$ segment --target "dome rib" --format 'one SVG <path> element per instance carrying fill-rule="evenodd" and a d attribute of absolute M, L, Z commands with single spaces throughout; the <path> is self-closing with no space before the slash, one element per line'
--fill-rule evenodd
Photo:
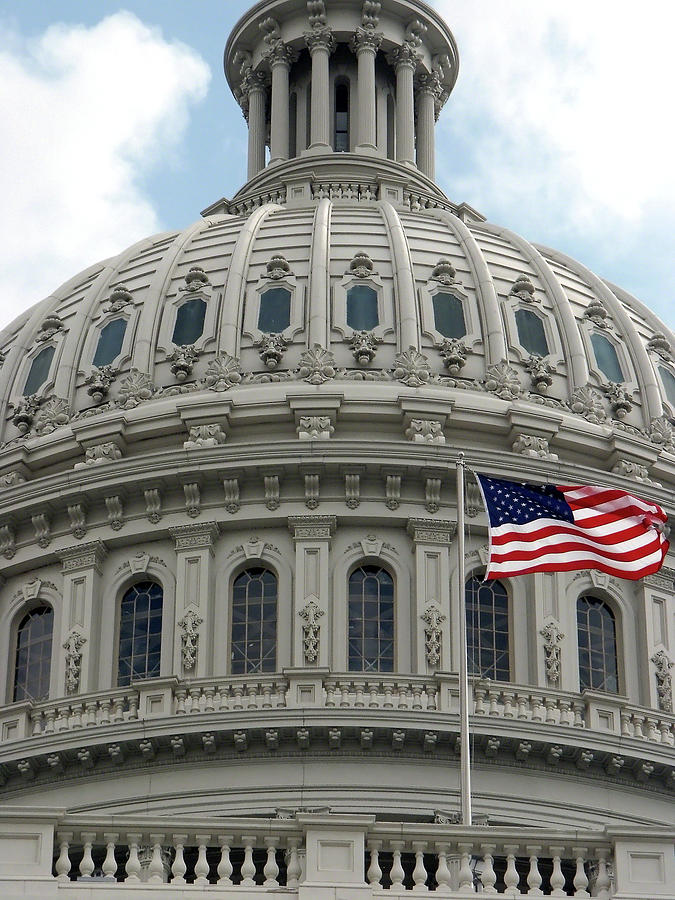
<path fill-rule="evenodd" d="M 308 343 L 311 348 L 315 343 L 328 349 L 330 330 L 329 326 L 330 316 L 330 248 L 332 204 L 330 199 L 324 198 L 319 201 L 314 217 L 310 255 L 308 297 Z"/>
<path fill-rule="evenodd" d="M 417 293 L 413 265 L 409 246 L 400 217 L 392 204 L 387 201 L 378 201 L 387 232 L 392 258 L 395 306 L 399 332 L 399 351 L 404 352 L 411 347 L 420 351 L 421 341 L 417 310 Z"/>
<path fill-rule="evenodd" d="M 557 315 L 561 336 L 564 341 L 569 364 L 568 379 L 571 394 L 575 389 L 586 385 L 589 380 L 589 371 L 582 340 L 568 299 L 550 267 L 540 252 L 524 238 L 509 229 L 482 222 L 481 227 L 507 240 L 522 253 L 525 258 L 533 267 L 548 289 Z"/>
<path fill-rule="evenodd" d="M 486 367 L 507 359 L 507 349 L 496 289 L 486 261 L 474 237 L 463 221 L 446 210 L 436 209 L 429 214 L 444 223 L 458 240 L 472 269 L 478 300 L 478 306 L 484 317 L 484 343 Z"/>
<path fill-rule="evenodd" d="M 223 314 L 219 349 L 233 357 L 238 355 L 240 343 L 240 324 L 243 308 L 246 284 L 246 275 L 253 246 L 263 222 L 273 212 L 284 208 L 276 204 L 264 204 L 252 213 L 243 226 L 235 244 L 226 281 L 223 299 Z"/>

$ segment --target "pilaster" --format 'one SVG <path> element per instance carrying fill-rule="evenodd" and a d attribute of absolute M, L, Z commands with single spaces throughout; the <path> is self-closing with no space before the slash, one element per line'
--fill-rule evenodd
<path fill-rule="evenodd" d="M 335 516 L 301 516 L 288 518 L 288 524 L 293 536 L 296 551 L 294 592 L 292 618 L 293 628 L 292 658 L 294 667 L 326 667 L 330 665 L 330 653 L 329 634 L 332 626 L 330 613 L 329 590 L 329 559 L 330 541 L 336 530 L 337 521 Z"/>
<path fill-rule="evenodd" d="M 413 542 L 415 557 L 415 589 L 412 603 L 413 633 L 412 647 L 413 651 L 412 669 L 420 674 L 427 674 L 437 670 L 449 671 L 451 667 L 451 622 L 453 618 L 451 609 L 449 549 L 456 532 L 456 524 L 450 521 L 414 518 L 408 520 L 407 529 Z"/>

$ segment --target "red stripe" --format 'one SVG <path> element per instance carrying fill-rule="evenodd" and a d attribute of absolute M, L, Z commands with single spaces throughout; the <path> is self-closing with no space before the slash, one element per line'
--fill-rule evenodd
<path fill-rule="evenodd" d="M 580 557 L 584 556 L 584 550 L 594 550 L 608 560 L 630 562 L 638 560 L 649 554 L 658 550 L 660 545 L 658 539 L 638 548 L 626 552 L 617 551 L 599 550 L 589 545 L 585 547 L 577 543 L 560 542 L 554 547 L 549 545 L 541 546 L 536 546 L 528 550 L 515 550 L 502 554 L 493 551 L 491 558 L 496 562 L 500 562 L 535 559 L 544 552 L 548 554 L 571 552 L 577 552 Z"/>
<path fill-rule="evenodd" d="M 522 533 L 515 531 L 492 536 L 492 542 L 495 546 L 507 544 L 514 540 L 530 542 L 536 542 L 549 537 L 564 534 L 574 535 L 584 540 L 595 543 L 599 546 L 613 546 L 617 544 L 619 535 L 621 541 L 628 540 L 645 533 L 645 527 L 641 524 L 637 524 L 622 531 L 617 531 L 603 536 L 589 535 L 577 526 L 562 522 L 557 526 L 553 525 L 543 526 L 535 531 Z"/>
<path fill-rule="evenodd" d="M 668 549 L 666 549 L 661 560 L 649 566 L 630 572 L 617 569 L 608 564 L 606 565 L 596 560 L 585 559 L 581 558 L 577 561 L 543 563 L 535 568 L 523 573 L 522 569 L 516 568 L 509 570 L 493 573 L 489 571 L 486 575 L 486 580 L 491 580 L 514 576 L 521 574 L 531 574 L 537 571 L 542 572 L 575 571 L 590 568 L 601 571 L 625 580 L 636 580 L 659 571 Z"/>

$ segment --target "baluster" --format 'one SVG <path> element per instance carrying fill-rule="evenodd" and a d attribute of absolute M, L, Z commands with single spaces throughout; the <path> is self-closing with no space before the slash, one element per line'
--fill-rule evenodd
<path fill-rule="evenodd" d="M 84 716 L 83 718 L 84 707 L 82 703 L 74 703 L 71 707 L 71 721 L 70 725 L 71 729 L 78 729 L 84 727 Z"/>
<path fill-rule="evenodd" d="M 298 844 L 299 842 L 297 838 L 289 838 L 288 842 L 287 881 L 287 888 L 297 888 L 299 885 L 299 880 L 302 873 L 298 851 Z"/>
<path fill-rule="evenodd" d="M 375 682 L 370 682 L 368 685 L 369 697 L 370 695 L 369 704 L 369 708 L 379 708 L 379 693 L 378 684 Z"/>
<path fill-rule="evenodd" d="M 47 710 L 45 714 L 45 718 L 44 733 L 53 733 L 55 729 L 56 710 L 53 708 Z"/>
<path fill-rule="evenodd" d="M 278 682 L 277 685 L 277 691 L 278 695 L 277 708 L 285 708 L 286 706 L 287 682 Z"/>
<path fill-rule="evenodd" d="M 573 726 L 579 728 L 585 727 L 586 709 L 585 704 L 581 701 L 574 701 L 572 705 L 573 706 L 574 714 Z"/>
<path fill-rule="evenodd" d="M 81 838 L 83 845 L 83 856 L 79 866 L 80 875 L 84 878 L 90 878 L 94 871 L 95 867 L 92 855 L 92 845 L 96 838 L 96 833 L 82 833 Z"/>
<path fill-rule="evenodd" d="M 112 721 L 116 723 L 124 721 L 124 696 L 118 696 L 114 698 L 113 705 L 113 710 Z"/>
<path fill-rule="evenodd" d="M 552 697 L 548 696 L 544 698 L 544 704 L 546 712 L 545 719 L 546 724 L 556 724 L 556 716 L 555 712 L 556 706 L 556 699 Z"/>
<path fill-rule="evenodd" d="M 516 868 L 516 854 L 518 850 L 518 845 L 505 845 L 504 850 L 506 854 L 507 862 L 507 867 L 504 875 L 505 891 L 505 895 L 513 897 L 520 896 L 519 883 L 520 878 Z"/>
<path fill-rule="evenodd" d="M 393 853 L 393 858 L 392 867 L 390 872 L 391 886 L 391 890 L 403 890 L 403 881 L 405 874 L 401 862 L 401 853 L 405 846 L 405 841 L 391 841 L 390 843 Z"/>
<path fill-rule="evenodd" d="M 527 877 L 528 891 L 528 895 L 542 896 L 543 893 L 541 889 L 542 879 L 538 864 L 538 857 L 541 851 L 541 846 L 527 846 L 526 850 L 529 856 L 530 867 Z"/>
<path fill-rule="evenodd" d="M 436 875 L 436 879 L 438 886 L 436 893 L 443 895 L 447 895 L 451 893 L 452 883 L 452 879 L 447 860 L 448 848 L 448 844 L 437 843 L 435 847 L 438 857 L 438 865 Z"/>
<path fill-rule="evenodd" d="M 68 730 L 69 725 L 68 722 L 68 708 L 66 707 L 60 706 L 56 708 L 55 729 L 58 732 Z"/>
<path fill-rule="evenodd" d="M 498 704 L 499 694 L 499 690 L 492 688 L 488 690 L 488 697 L 489 703 L 488 716 L 498 716 L 499 714 Z"/>
<path fill-rule="evenodd" d="M 175 690 L 175 713 L 178 715 L 185 715 L 187 711 L 186 709 L 187 689 L 183 688 L 179 688 Z"/>
<path fill-rule="evenodd" d="M 325 686 L 326 695 L 325 704 L 326 708 L 334 708 L 336 705 L 336 695 L 337 687 L 335 683 L 330 681 L 326 681 Z"/>
<path fill-rule="evenodd" d="M 426 848 L 426 842 L 413 842 L 413 849 L 415 853 L 416 863 L 412 874 L 414 885 L 413 890 L 419 892 L 425 892 L 429 890 L 426 886 L 426 882 L 428 875 L 424 863 L 424 851 Z"/>
<path fill-rule="evenodd" d="M 368 848 L 370 852 L 370 864 L 367 873 L 367 880 L 373 890 L 377 889 L 380 885 L 381 879 L 383 874 L 379 864 L 379 852 L 382 846 L 382 841 L 373 839 L 368 841 Z"/>
<path fill-rule="evenodd" d="M 29 714 L 29 719 L 31 726 L 31 736 L 37 736 L 43 732 L 42 721 L 42 713 L 38 710 L 31 710 Z"/>
<path fill-rule="evenodd" d="M 127 696 L 128 706 L 127 720 L 138 720 L 139 696 L 139 692 L 133 691 Z"/>
<path fill-rule="evenodd" d="M 422 710 L 422 702 L 421 698 L 423 691 L 423 685 L 415 684 L 412 687 L 413 700 L 412 701 L 412 710 Z"/>
<path fill-rule="evenodd" d="M 361 708 L 365 707 L 365 699 L 364 695 L 365 691 L 365 683 L 361 682 L 354 682 L 355 697 L 354 706 L 356 708 Z"/>
<path fill-rule="evenodd" d="M 142 837 L 141 833 L 129 833 L 127 838 L 129 845 L 128 858 L 125 865 L 125 870 L 126 874 L 125 883 L 135 883 L 140 882 L 141 866 L 139 855 L 139 847 Z"/>
<path fill-rule="evenodd" d="M 268 683 L 265 683 L 262 688 L 262 709 L 272 709 L 272 684 Z"/>
<path fill-rule="evenodd" d="M 516 704 L 517 710 L 516 715 L 519 720 L 525 720 L 529 718 L 529 696 L 525 693 L 518 692 L 516 695 Z"/>
<path fill-rule="evenodd" d="M 514 693 L 511 691 L 503 691 L 502 695 L 504 707 L 503 710 L 503 714 L 504 718 L 513 718 L 515 714 L 514 711 L 514 707 L 513 703 L 514 699 Z"/>
<path fill-rule="evenodd" d="M 116 879 L 117 863 L 115 856 L 115 852 L 116 844 L 119 838 L 119 833 L 104 833 L 103 838 L 106 844 L 106 856 L 102 864 L 101 870 L 105 878 L 110 879 Z"/>
<path fill-rule="evenodd" d="M 186 884 L 185 877 L 187 866 L 184 859 L 184 850 L 185 844 L 188 838 L 188 834 L 174 834 L 172 836 L 175 852 L 175 856 L 174 861 L 171 867 L 172 879 L 172 884 Z"/>
<path fill-rule="evenodd" d="M 219 835 L 218 840 L 221 852 L 221 856 L 217 868 L 217 872 L 219 877 L 218 884 L 225 885 L 232 885 L 232 881 L 231 877 L 233 872 L 233 867 L 230 857 L 230 849 L 234 839 L 234 835 Z"/>
<path fill-rule="evenodd" d="M 239 684 L 232 685 L 233 703 L 233 709 L 238 710 L 243 710 L 243 704 L 242 700 L 243 694 L 243 685 Z"/>
<path fill-rule="evenodd" d="M 207 859 L 207 845 L 211 838 L 211 834 L 196 834 L 195 839 L 198 845 L 198 857 L 194 869 L 195 879 L 194 884 L 205 885 L 209 884 L 208 878 L 209 872 L 209 865 Z"/>
<path fill-rule="evenodd" d="M 564 890 L 565 880 L 561 867 L 561 857 L 565 847 L 552 846 L 549 848 L 552 855 L 553 863 L 553 870 L 550 878 L 551 896 L 567 896 Z"/>
<path fill-rule="evenodd" d="M 660 735 L 658 729 L 658 720 L 650 716 L 646 716 L 646 722 L 647 729 L 646 736 L 649 741 L 660 742 Z"/>
<path fill-rule="evenodd" d="M 393 685 L 389 682 L 385 682 L 382 686 L 384 697 L 383 703 L 382 705 L 384 709 L 389 709 L 393 708 Z"/>
<path fill-rule="evenodd" d="M 437 708 L 437 686 L 433 684 L 427 684 L 425 689 L 427 697 L 427 711 L 435 711 Z"/>
<path fill-rule="evenodd" d="M 543 722 L 545 710 L 541 697 L 537 695 L 531 695 L 531 707 L 532 709 L 531 720 L 535 722 Z"/>
<path fill-rule="evenodd" d="M 560 719 L 560 724 L 566 726 L 573 724 L 573 713 L 571 721 L 570 718 L 571 702 L 566 699 L 559 699 Z"/>
<path fill-rule="evenodd" d="M 110 698 L 104 698 L 99 703 L 99 725 L 110 725 L 112 708 L 112 702 Z"/>
<path fill-rule="evenodd" d="M 200 703 L 202 694 L 201 689 L 197 687 L 189 688 L 188 696 L 189 694 L 189 712 L 192 714 L 197 714 L 201 712 L 201 707 Z"/>
<path fill-rule="evenodd" d="M 279 840 L 278 836 L 264 837 L 264 841 L 267 847 L 267 857 L 263 871 L 265 878 L 263 885 L 265 887 L 280 887 L 277 878 L 279 874 L 279 867 L 276 861 L 276 850 Z"/>
<path fill-rule="evenodd" d="M 95 727 L 98 723 L 98 705 L 97 701 L 90 701 L 85 704 L 84 727 Z"/>
<path fill-rule="evenodd" d="M 247 708 L 250 709 L 258 709 L 258 684 L 251 682 L 247 687 L 247 695 L 248 699 Z"/>
<path fill-rule="evenodd" d="M 215 687 L 211 685 L 212 686 L 208 686 L 204 689 L 205 703 L 205 712 L 211 712 L 215 711 L 214 698 L 215 691 Z"/>
<path fill-rule="evenodd" d="M 635 714 L 632 716 L 633 728 L 633 735 L 635 738 L 644 739 L 644 732 L 643 728 L 645 721 L 645 717 L 642 715 Z"/>
<path fill-rule="evenodd" d="M 59 848 L 60 852 L 55 864 L 56 878 L 59 881 L 69 882 L 70 878 L 71 862 L 69 856 L 69 847 L 73 837 L 73 832 L 57 832 L 57 838 L 59 842 Z"/>
<path fill-rule="evenodd" d="M 148 883 L 164 883 L 164 867 L 162 857 L 162 844 L 165 839 L 165 834 L 150 834 L 150 840 L 152 844 L 152 856 L 148 868 Z"/>
<path fill-rule="evenodd" d="M 598 862 L 598 873 L 595 882 L 595 897 L 599 900 L 609 900 L 610 896 L 610 889 L 611 883 L 608 871 L 607 863 L 607 859 L 610 853 L 609 848 L 598 848 L 597 852 Z"/>
<path fill-rule="evenodd" d="M 350 691 L 351 687 L 350 683 L 345 681 L 340 683 L 341 695 L 340 703 L 340 707 L 345 708 L 350 706 Z"/>
<path fill-rule="evenodd" d="M 473 875 L 470 864 L 471 859 L 472 845 L 463 843 L 458 845 L 461 856 L 461 863 L 459 871 L 459 890 L 474 891 L 473 879 Z"/>
<path fill-rule="evenodd" d="M 481 849 L 483 853 L 483 869 L 481 875 L 481 882 L 483 886 L 483 892 L 493 894 L 497 893 L 495 886 L 497 878 L 494 868 L 494 858 L 493 854 L 497 845 L 485 844 L 481 844 Z"/>
<path fill-rule="evenodd" d="M 620 714 L 621 730 L 621 736 L 632 736 L 632 732 L 630 724 L 630 714 L 626 711 L 622 710 Z"/>
<path fill-rule="evenodd" d="M 398 684 L 396 685 L 398 700 L 398 709 L 409 709 L 408 685 L 404 684 Z"/>
<path fill-rule="evenodd" d="M 584 865 L 586 856 L 588 852 L 588 848 L 580 847 L 572 847 L 572 853 L 574 854 L 576 862 L 576 870 L 573 882 L 575 890 L 574 897 L 587 898 L 591 896 L 587 890 L 589 880 L 586 874 Z"/>
<path fill-rule="evenodd" d="M 474 701 L 474 715 L 486 715 L 485 699 L 487 691 L 483 685 L 476 684 L 473 691 Z"/>
<path fill-rule="evenodd" d="M 253 858 L 253 848 L 257 839 L 253 836 L 246 836 L 242 835 L 241 838 L 245 848 L 244 860 L 241 867 L 241 886 L 255 886 L 255 881 L 256 870 Z"/>

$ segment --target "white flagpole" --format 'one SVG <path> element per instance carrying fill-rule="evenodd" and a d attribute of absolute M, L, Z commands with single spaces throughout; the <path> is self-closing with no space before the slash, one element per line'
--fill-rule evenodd
<path fill-rule="evenodd" d="M 460 692 L 460 742 L 461 822 L 463 826 L 472 826 L 470 754 L 469 731 L 469 693 L 468 670 L 468 648 L 466 619 L 465 552 L 464 491 L 465 458 L 463 453 L 459 453 L 457 461 L 457 531 L 459 614 L 460 648 L 459 684 Z"/>

